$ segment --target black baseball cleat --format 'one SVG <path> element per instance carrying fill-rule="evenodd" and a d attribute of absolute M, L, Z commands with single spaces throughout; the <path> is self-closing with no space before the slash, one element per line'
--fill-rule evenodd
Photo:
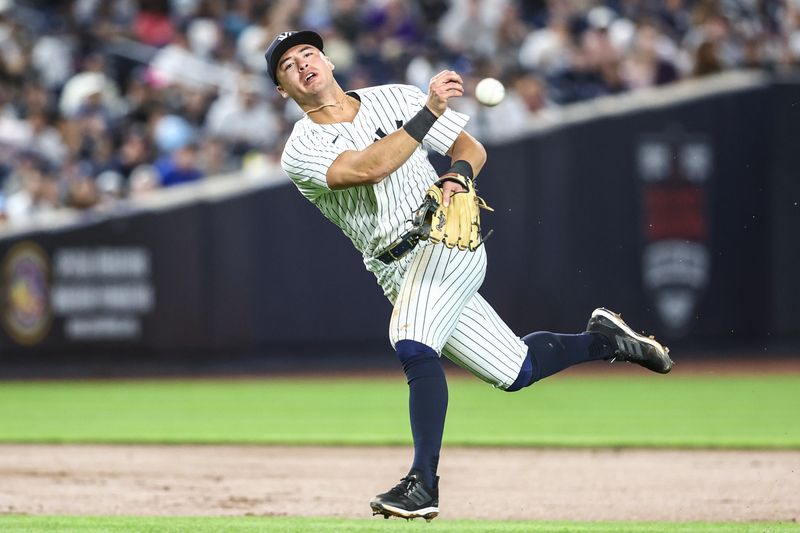
<path fill-rule="evenodd" d="M 587 327 L 587 332 L 594 333 L 599 333 L 609 338 L 616 347 L 615 353 L 611 361 L 620 360 L 638 364 L 652 371 L 664 374 L 668 373 L 674 364 L 669 355 L 669 349 L 658 342 L 654 337 L 637 334 L 623 321 L 621 316 L 604 308 L 596 308 L 592 314 Z"/>
<path fill-rule="evenodd" d="M 382 515 L 387 519 L 391 516 L 412 519 L 420 517 L 429 522 L 439 514 L 438 487 L 439 476 L 434 479 L 434 487 L 430 488 L 425 486 L 418 472 L 412 471 L 395 486 L 387 492 L 376 496 L 371 500 L 370 505 L 374 515 Z"/>

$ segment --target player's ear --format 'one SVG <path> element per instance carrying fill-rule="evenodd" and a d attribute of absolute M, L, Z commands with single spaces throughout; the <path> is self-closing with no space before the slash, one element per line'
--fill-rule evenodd
<path fill-rule="evenodd" d="M 276 88 L 280 95 L 285 99 L 287 99 L 289 96 L 287 92 L 280 86 L 276 86 Z"/>
<path fill-rule="evenodd" d="M 328 57 L 327 55 L 323 54 L 321 54 L 324 59 L 329 66 L 331 70 L 335 70 L 335 66 Z"/>

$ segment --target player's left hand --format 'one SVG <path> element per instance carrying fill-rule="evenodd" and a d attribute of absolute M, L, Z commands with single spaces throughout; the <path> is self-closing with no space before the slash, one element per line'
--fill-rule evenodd
<path fill-rule="evenodd" d="M 480 225 L 480 209 L 492 210 L 483 199 L 477 196 L 473 180 L 456 173 L 448 173 L 443 176 L 428 189 L 425 200 L 414 215 L 413 222 L 419 231 L 419 238 L 436 244 L 440 242 L 449 248 L 456 247 L 460 250 L 475 251 L 483 241 Z"/>
<path fill-rule="evenodd" d="M 466 190 L 460 183 L 453 181 L 445 181 L 442 186 L 442 202 L 445 208 L 450 205 L 451 198 L 455 193 L 466 192 Z"/>

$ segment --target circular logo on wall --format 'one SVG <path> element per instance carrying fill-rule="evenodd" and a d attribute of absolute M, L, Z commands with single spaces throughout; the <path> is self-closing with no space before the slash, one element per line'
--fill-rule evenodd
<path fill-rule="evenodd" d="M 39 343 L 49 330 L 51 319 L 49 296 L 49 260 L 43 249 L 34 243 L 26 241 L 16 244 L 8 250 L 2 264 L 2 324 L 9 336 L 18 343 L 27 346 Z"/>

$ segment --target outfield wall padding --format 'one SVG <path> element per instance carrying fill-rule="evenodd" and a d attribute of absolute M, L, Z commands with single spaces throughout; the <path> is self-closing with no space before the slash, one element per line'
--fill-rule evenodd
<path fill-rule="evenodd" d="M 480 192 L 497 211 L 484 214 L 484 226 L 495 230 L 487 245 L 489 266 L 482 292 L 519 335 L 535 330 L 582 331 L 592 308 L 602 305 L 622 312 L 630 322 L 680 347 L 757 346 L 796 341 L 800 333 L 800 248 L 797 244 L 800 231 L 800 83 L 779 82 L 569 123 L 500 145 L 488 145 L 489 160 L 479 179 Z M 215 199 L 202 199 L 159 210 L 132 206 L 124 213 L 94 214 L 64 226 L 0 238 L 2 265 L 2 317 L 0 331 L 0 360 L 78 361 L 91 355 L 131 354 L 156 360 L 184 353 L 222 359 L 233 353 L 252 353 L 261 358 L 281 354 L 390 352 L 386 331 L 391 308 L 349 241 L 288 183 Z"/>

